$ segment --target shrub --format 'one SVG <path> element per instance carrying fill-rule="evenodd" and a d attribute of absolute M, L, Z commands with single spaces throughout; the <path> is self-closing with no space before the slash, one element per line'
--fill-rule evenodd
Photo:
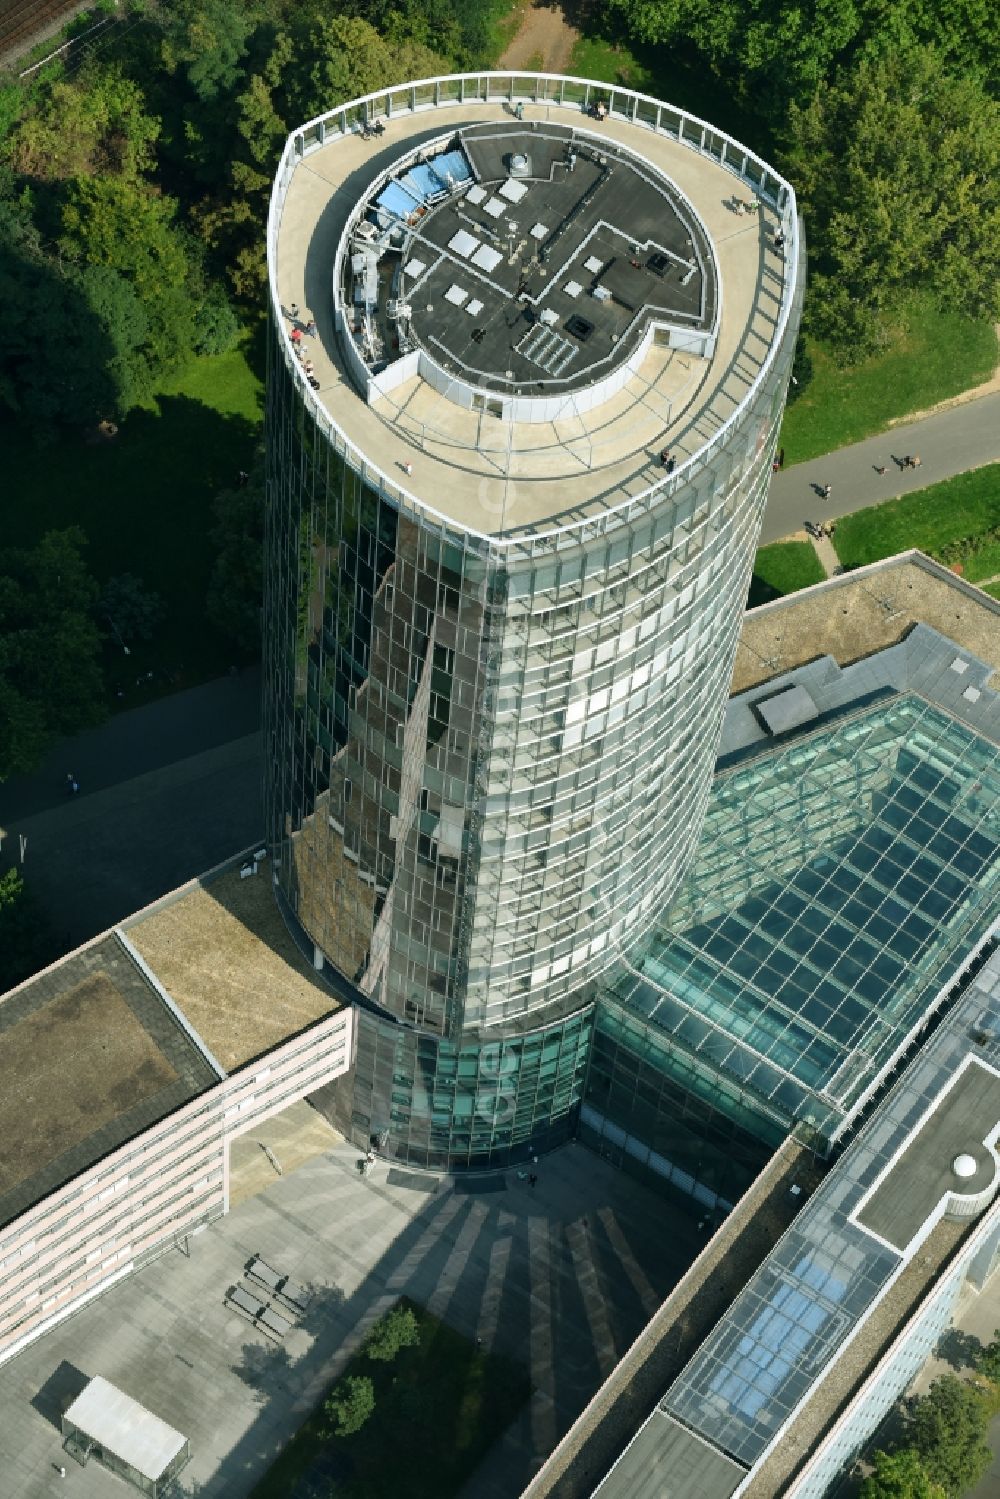
<path fill-rule="evenodd" d="M 329 1435 L 348 1436 L 360 1430 L 374 1412 L 375 1406 L 374 1388 L 371 1379 L 366 1376 L 348 1376 L 339 1382 L 324 1404 L 324 1412 L 329 1421 Z"/>
<path fill-rule="evenodd" d="M 403 1348 L 415 1346 L 420 1342 L 419 1328 L 413 1311 L 406 1305 L 397 1305 L 376 1323 L 365 1342 L 364 1351 L 371 1360 L 382 1362 L 391 1362 Z"/>

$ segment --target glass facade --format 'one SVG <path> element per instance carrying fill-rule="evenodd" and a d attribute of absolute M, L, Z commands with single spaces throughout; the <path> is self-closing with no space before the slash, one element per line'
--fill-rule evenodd
<path fill-rule="evenodd" d="M 591 1042 L 592 1012 L 589 1008 L 546 1028 L 501 1041 L 441 1041 L 362 1011 L 358 1014 L 356 1062 L 343 1122 L 356 1140 L 379 1140 L 382 1151 L 410 1165 L 446 1169 L 497 1167 L 528 1161 L 534 1155 L 563 1143 L 575 1131 Z"/>
<path fill-rule="evenodd" d="M 711 1208 L 729 1209 L 748 1188 L 787 1133 L 785 1120 L 769 1119 L 757 1100 L 749 1102 L 740 1089 L 697 1058 L 672 1045 L 660 1031 L 616 1006 L 601 1003 L 597 1008 L 594 1041 L 579 1137 L 622 1166 L 665 1181 Z"/>
<path fill-rule="evenodd" d="M 828 1139 L 836 1133 L 995 919 L 1000 863 L 1000 749 L 913 692 L 886 701 L 717 776 L 696 860 L 670 913 L 609 991 L 608 1003 L 661 1036 L 680 1066 L 686 1056 L 729 1080 L 765 1116 L 804 1120 Z"/>
<path fill-rule="evenodd" d="M 269 352 L 265 645 L 268 830 L 279 888 L 321 955 L 365 995 L 351 1116 L 358 1136 L 387 1128 L 400 1156 L 445 1166 L 513 1160 L 524 1142 L 568 1133 L 583 1085 L 576 1026 L 589 986 L 639 938 L 674 895 L 695 849 L 709 793 L 730 677 L 783 407 L 801 300 L 801 277 L 782 340 L 754 393 L 690 473 L 658 479 L 643 502 L 542 531 L 468 532 L 389 490 L 309 399 L 275 304 Z M 476 1092 L 462 1089 L 453 1068 L 498 1055 L 516 1069 L 514 1119 L 492 1120 L 490 1142 Z M 545 1055 L 565 1027 L 555 1079 L 532 1080 L 536 1041 Z M 291 168 L 283 164 L 276 193 L 285 192 Z"/>

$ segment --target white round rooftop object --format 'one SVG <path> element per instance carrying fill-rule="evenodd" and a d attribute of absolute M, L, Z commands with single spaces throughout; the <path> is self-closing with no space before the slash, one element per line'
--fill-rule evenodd
<path fill-rule="evenodd" d="M 970 1153 L 960 1153 L 953 1161 L 952 1166 L 953 1174 L 962 1179 L 968 1179 L 974 1176 L 978 1168 L 976 1160 Z"/>

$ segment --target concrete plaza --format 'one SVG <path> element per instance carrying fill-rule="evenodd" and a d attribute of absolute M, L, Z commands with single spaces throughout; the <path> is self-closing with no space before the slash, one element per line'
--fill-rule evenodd
<path fill-rule="evenodd" d="M 703 1245 L 694 1215 L 655 1195 L 577 1144 L 540 1160 L 535 1189 L 513 1172 L 463 1183 L 379 1165 L 369 1180 L 359 1178 L 356 1150 L 339 1142 L 239 1205 L 230 1215 L 101 1296 L 0 1369 L 0 1463 L 4 1499 L 73 1493 L 84 1499 L 111 1499 L 130 1490 L 93 1461 L 83 1470 L 61 1451 L 59 1415 L 87 1379 L 100 1373 L 190 1438 L 193 1457 L 180 1482 L 179 1493 L 206 1499 L 243 1499 L 360 1343 L 371 1324 L 404 1292 L 485 1346 L 526 1363 L 535 1394 L 465 1490 L 465 1499 L 513 1499 Z M 281 1344 L 269 1343 L 223 1301 L 254 1252 L 313 1289 L 312 1307 Z"/>

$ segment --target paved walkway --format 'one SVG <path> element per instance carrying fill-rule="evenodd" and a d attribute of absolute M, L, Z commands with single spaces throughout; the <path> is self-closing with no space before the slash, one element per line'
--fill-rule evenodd
<path fill-rule="evenodd" d="M 761 535 L 762 543 L 772 542 L 800 530 L 807 519 L 826 521 L 925 487 L 955 475 L 1000 460 L 1000 392 L 948 408 L 820 458 L 788 468 L 774 477 Z M 922 458 L 918 469 L 900 469 L 895 461 L 909 454 Z M 817 486 L 832 485 L 831 497 L 825 501 L 816 492 Z M 881 465 L 887 469 L 883 476 L 875 471 Z"/>
<path fill-rule="evenodd" d="M 342 1144 L 282 1178 L 189 1242 L 190 1258 L 176 1250 L 117 1285 L 0 1368 L 0 1488 L 5 1499 L 35 1499 L 64 1492 L 54 1466 L 64 1461 L 69 1471 L 65 1490 L 83 1499 L 107 1499 L 122 1486 L 93 1462 L 84 1470 L 61 1455 L 58 1415 L 86 1379 L 100 1373 L 190 1437 L 193 1456 L 179 1492 L 205 1499 L 244 1499 L 381 1314 L 404 1292 L 481 1344 L 526 1364 L 536 1393 L 465 1490 L 464 1499 L 513 1499 L 701 1248 L 695 1220 L 580 1146 L 569 1146 L 541 1160 L 534 1191 L 511 1172 L 488 1194 L 462 1192 L 453 1182 L 378 1165 L 367 1182 L 354 1170 L 358 1152 Z M 222 1301 L 255 1252 L 313 1289 L 313 1305 L 281 1345 L 269 1344 Z"/>

